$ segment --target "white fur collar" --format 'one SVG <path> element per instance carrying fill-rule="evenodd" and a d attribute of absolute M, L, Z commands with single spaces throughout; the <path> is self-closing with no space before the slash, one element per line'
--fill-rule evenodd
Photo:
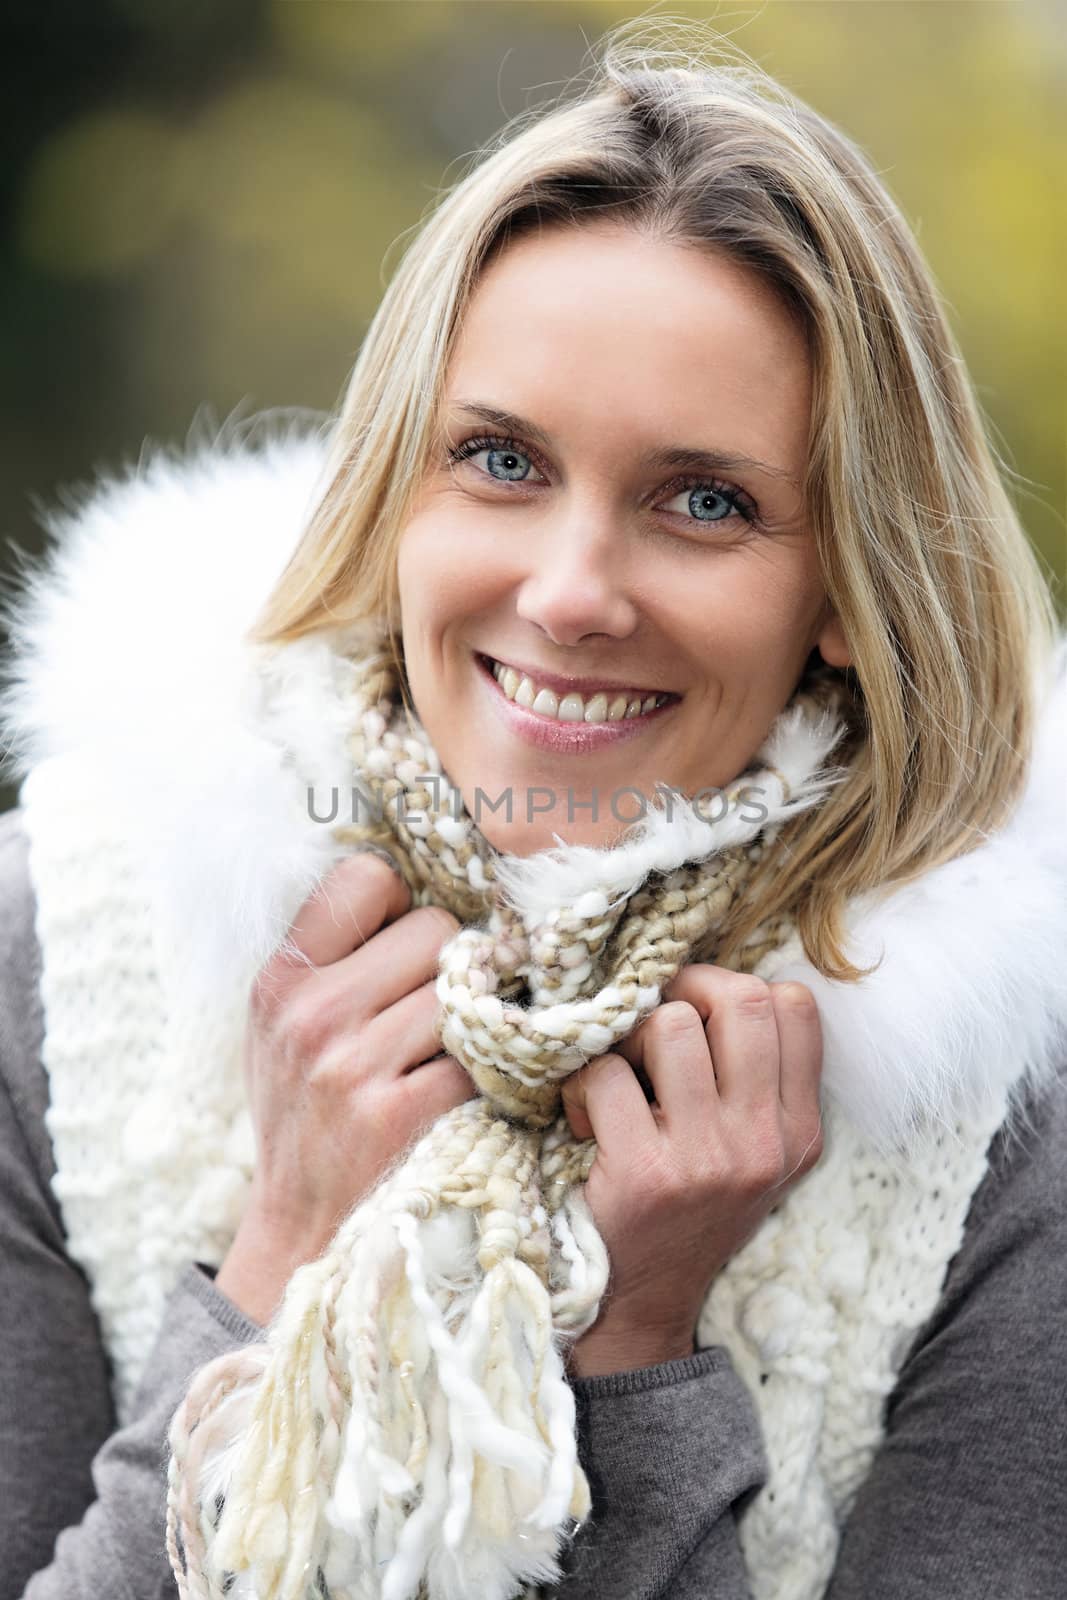
<path fill-rule="evenodd" d="M 348 712 L 338 691 L 345 667 L 329 637 L 304 640 L 279 654 L 269 674 L 240 641 L 291 553 L 320 482 L 324 452 L 319 438 L 290 431 L 251 445 L 217 441 L 183 458 L 159 452 L 128 478 L 100 481 L 71 510 L 48 519 L 54 542 L 48 560 L 29 574 L 10 616 L 14 649 L 0 706 L 9 754 L 18 777 L 42 761 L 61 761 L 106 788 L 120 826 L 141 849 L 165 929 L 186 957 L 178 980 L 189 995 L 209 1001 L 247 981 L 279 941 L 305 895 L 340 854 L 330 831 L 307 816 L 306 787 L 349 794 L 353 775 L 343 748 Z M 951 1127 L 956 1111 L 1024 1083 L 1042 1084 L 1060 1070 L 1067 1047 L 1067 818 L 1067 646 L 1061 643 L 1027 791 L 1009 825 L 973 852 L 892 893 L 855 901 L 847 919 L 852 959 L 882 965 L 856 987 L 824 980 L 794 943 L 767 960 L 762 975 L 806 982 L 818 998 L 824 1033 L 824 1086 L 859 1132 L 882 1150 L 905 1144 L 913 1121 Z"/>

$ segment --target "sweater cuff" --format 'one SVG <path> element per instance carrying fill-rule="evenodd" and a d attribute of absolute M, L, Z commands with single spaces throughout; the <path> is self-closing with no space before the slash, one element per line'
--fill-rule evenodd
<path fill-rule="evenodd" d="M 264 1332 L 219 1291 L 197 1263 L 188 1262 L 167 1298 L 162 1325 L 141 1377 L 129 1421 L 145 1418 L 148 1412 L 175 1408 L 195 1371 L 213 1359 L 264 1337 Z"/>
<path fill-rule="evenodd" d="M 218 1269 L 207 1263 L 196 1261 L 187 1268 L 182 1282 L 184 1286 L 226 1330 L 243 1343 L 253 1341 L 263 1336 L 266 1330 L 243 1312 L 214 1284 Z"/>
<path fill-rule="evenodd" d="M 576 1395 L 589 1400 L 614 1396 L 637 1394 L 686 1382 L 733 1366 L 728 1351 L 723 1346 L 711 1346 L 667 1362 L 609 1374 L 572 1378 L 568 1380 Z"/>
<path fill-rule="evenodd" d="M 725 1346 L 712 1346 L 661 1365 L 574 1380 L 580 1458 L 589 1483 L 593 1510 L 564 1554 L 562 1584 L 553 1591 L 553 1600 L 585 1600 L 593 1594 L 667 1595 L 677 1575 L 706 1539 L 718 1565 L 705 1592 L 732 1596 L 741 1592 L 736 1583 L 738 1560 L 733 1514 L 739 1503 L 766 1482 L 769 1468 L 755 1403 Z"/>

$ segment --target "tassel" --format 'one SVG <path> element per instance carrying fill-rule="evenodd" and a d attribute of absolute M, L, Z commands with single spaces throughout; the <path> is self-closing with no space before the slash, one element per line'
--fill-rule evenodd
<path fill-rule="evenodd" d="M 249 1574 L 253 1600 L 308 1600 L 320 1573 L 331 1593 L 413 1600 L 427 1583 L 435 1600 L 469 1600 L 473 1582 L 485 1600 L 509 1600 L 522 1584 L 559 1581 L 559 1549 L 592 1507 L 588 1485 L 577 1457 L 574 1399 L 556 1340 L 555 1324 L 583 1330 L 595 1320 L 608 1275 L 607 1257 L 579 1196 L 571 1194 L 551 1222 L 541 1196 L 542 1137 L 502 1122 L 478 1099 L 447 1113 L 401 1167 L 349 1216 L 326 1255 L 295 1272 L 264 1345 L 220 1358 L 198 1374 L 170 1429 L 172 1459 L 168 1490 L 168 1547 L 183 1600 L 222 1600 L 233 1574 Z M 555 1289 L 549 1280 L 553 1241 L 564 1241 Z"/>

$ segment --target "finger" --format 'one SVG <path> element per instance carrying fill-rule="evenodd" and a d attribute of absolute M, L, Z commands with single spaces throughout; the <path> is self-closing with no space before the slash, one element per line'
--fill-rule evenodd
<path fill-rule="evenodd" d="M 633 1066 L 644 1069 L 657 1103 L 661 1125 L 670 1138 L 684 1139 L 708 1127 L 719 1097 L 703 1020 L 694 1007 L 685 1002 L 671 1001 L 661 1005 L 624 1043 L 629 1049 L 620 1051 Z"/>
<path fill-rule="evenodd" d="M 764 980 L 708 964 L 694 964 L 683 969 L 668 987 L 672 999 L 686 999 L 703 1017 L 720 1099 L 751 1107 L 763 1101 L 772 1091 L 777 1097 L 780 1072 L 780 1052 L 776 1017 L 769 986 Z"/>
<path fill-rule="evenodd" d="M 781 1060 L 779 1094 L 784 1110 L 796 1118 L 807 1119 L 818 1109 L 823 1057 L 823 1041 L 818 1007 L 810 988 L 798 982 L 770 983 L 771 995 L 778 1029 Z"/>
<path fill-rule="evenodd" d="M 659 1129 L 630 1064 L 618 1053 L 610 1053 L 594 1059 L 562 1082 L 562 1103 L 573 1133 L 580 1139 L 595 1138 L 606 1160 L 617 1161 L 623 1169 L 634 1166 L 650 1139 L 659 1139 Z"/>
<path fill-rule="evenodd" d="M 434 978 L 430 979 L 395 1001 L 365 1024 L 366 1052 L 368 1060 L 388 1063 L 394 1077 L 405 1076 L 442 1053 L 439 1028 L 442 1012 Z"/>
<path fill-rule="evenodd" d="M 319 883 L 299 909 L 291 925 L 286 943 L 292 953 L 319 967 L 335 962 L 363 945 L 386 924 L 403 915 L 410 908 L 411 894 L 401 875 L 380 856 L 365 851 L 345 857 Z"/>
<path fill-rule="evenodd" d="M 446 1112 L 478 1095 L 477 1088 L 467 1071 L 450 1055 L 440 1053 L 396 1080 L 396 1091 L 401 1097 L 401 1109 L 413 1134 L 426 1128 Z"/>
<path fill-rule="evenodd" d="M 453 937 L 459 926 L 457 919 L 441 907 L 422 907 L 410 912 L 384 927 L 364 945 L 318 974 L 347 989 L 351 999 L 351 1019 L 374 1018 L 437 976 L 441 950 Z"/>
<path fill-rule="evenodd" d="M 691 963 L 682 967 L 675 977 L 663 987 L 663 1001 L 682 1000 L 692 1005 L 706 1022 L 710 1015 L 712 994 L 722 992 L 724 982 L 733 976 L 728 970 L 708 963 Z"/>

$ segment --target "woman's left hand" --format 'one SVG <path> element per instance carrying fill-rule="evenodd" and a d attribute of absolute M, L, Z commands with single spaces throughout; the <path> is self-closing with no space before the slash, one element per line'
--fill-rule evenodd
<path fill-rule="evenodd" d="M 818 1162 L 823 1148 L 819 1099 L 823 1043 L 817 1007 L 810 990 L 800 983 L 773 983 L 708 964 L 692 964 L 664 989 L 664 1002 L 613 1052 L 587 1063 L 563 1084 L 563 1106 L 576 1138 L 596 1137 L 598 1149 L 586 1186 L 586 1199 L 612 1262 L 611 1284 L 599 1319 L 569 1353 L 572 1374 L 588 1376 L 660 1363 L 693 1352 L 696 1321 L 711 1281 L 794 1183 Z M 634 1069 L 643 1068 L 656 1098 L 649 1104 Z"/>

